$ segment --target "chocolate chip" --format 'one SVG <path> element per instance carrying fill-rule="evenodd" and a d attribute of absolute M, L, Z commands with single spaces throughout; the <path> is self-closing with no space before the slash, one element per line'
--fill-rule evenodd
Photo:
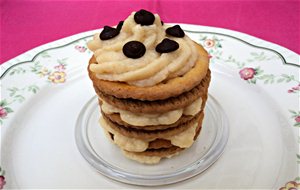
<path fill-rule="evenodd" d="M 117 26 L 116 28 L 119 32 L 121 30 L 123 25 L 124 21 L 120 21 Z"/>
<path fill-rule="evenodd" d="M 155 17 L 152 13 L 142 9 L 141 10 L 135 13 L 134 18 L 134 19 L 137 24 L 141 24 L 142 26 L 145 25 L 152 25 L 154 23 Z"/>
<path fill-rule="evenodd" d="M 119 34 L 119 30 L 116 29 L 109 26 L 104 26 L 104 28 L 100 34 L 100 39 L 103 40 L 108 40 L 118 35 Z"/>
<path fill-rule="evenodd" d="M 162 53 L 167 53 L 177 50 L 179 48 L 179 44 L 175 41 L 171 40 L 167 38 L 165 38 L 162 42 L 157 45 L 156 48 L 155 48 L 157 52 Z"/>
<path fill-rule="evenodd" d="M 136 59 L 141 57 L 145 54 L 146 50 L 146 49 L 143 43 L 142 43 L 138 41 L 131 41 L 129 42 L 128 42 L 124 45 L 122 50 L 123 50 L 124 55 L 130 58 Z"/>
<path fill-rule="evenodd" d="M 164 25 L 164 23 L 165 22 L 161 21 L 161 25 Z"/>
<path fill-rule="evenodd" d="M 166 33 L 170 35 L 175 37 L 179 37 L 181 38 L 185 36 L 185 33 L 184 32 L 179 25 L 175 25 L 175 26 L 167 28 L 166 31 Z"/>
<path fill-rule="evenodd" d="M 109 132 L 109 134 L 112 140 L 114 140 L 114 134 L 113 134 Z"/>

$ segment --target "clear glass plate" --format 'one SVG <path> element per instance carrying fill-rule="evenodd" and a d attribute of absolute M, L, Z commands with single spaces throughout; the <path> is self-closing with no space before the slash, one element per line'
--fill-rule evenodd
<path fill-rule="evenodd" d="M 126 183 L 131 184 L 147 186 L 152 186 L 169 184 L 185 180 L 201 173 L 213 164 L 221 155 L 227 143 L 229 132 L 228 122 L 224 112 L 216 100 L 211 96 L 209 96 L 205 110 L 205 116 L 200 135 L 192 147 L 183 151 L 178 155 L 169 159 L 163 159 L 158 165 L 144 165 L 128 159 L 124 156 L 119 148 L 108 140 L 98 122 L 100 114 L 97 97 L 93 97 L 82 109 L 77 121 L 75 133 L 77 146 L 80 152 L 87 162 L 99 172 L 104 175 L 115 180 Z"/>

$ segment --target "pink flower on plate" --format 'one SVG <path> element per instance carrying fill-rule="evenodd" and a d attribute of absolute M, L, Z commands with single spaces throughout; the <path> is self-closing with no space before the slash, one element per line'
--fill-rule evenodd
<path fill-rule="evenodd" d="M 248 80 L 253 78 L 256 72 L 255 69 L 251 68 L 243 68 L 243 69 L 239 71 L 240 77 L 245 80 Z"/>
<path fill-rule="evenodd" d="M 65 70 L 65 65 L 61 64 L 58 65 L 54 67 L 54 68 L 59 71 L 61 71 Z"/>
<path fill-rule="evenodd" d="M 300 91 L 300 85 L 298 84 L 297 86 L 293 87 L 287 91 L 289 92 L 287 93 L 296 93 L 294 92 Z"/>
<path fill-rule="evenodd" d="M 4 189 L 3 188 L 6 183 L 5 178 L 4 176 L 0 176 L 0 189 Z"/>
<path fill-rule="evenodd" d="M 300 115 L 296 117 L 295 116 L 295 121 L 298 123 L 300 123 Z"/>
<path fill-rule="evenodd" d="M 214 47 L 215 45 L 215 40 L 210 39 L 206 39 L 204 42 L 204 46 L 208 48 Z"/>
<path fill-rule="evenodd" d="M 82 53 L 86 51 L 88 49 L 86 47 L 77 45 L 76 44 L 75 49 L 79 51 L 79 52 L 83 52 Z"/>
<path fill-rule="evenodd" d="M 1 107 L 0 108 L 0 118 L 5 118 L 7 116 L 7 112 L 5 108 Z"/>

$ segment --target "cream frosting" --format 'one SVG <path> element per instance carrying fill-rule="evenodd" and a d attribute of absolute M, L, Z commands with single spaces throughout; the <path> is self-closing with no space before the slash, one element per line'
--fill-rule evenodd
<path fill-rule="evenodd" d="M 152 86 L 161 82 L 184 74 L 190 70 L 195 64 L 198 58 L 197 50 L 193 41 L 188 37 L 178 38 L 170 36 L 166 36 L 166 31 L 167 25 L 162 26 L 160 18 L 156 13 L 154 24 L 147 26 L 142 26 L 134 21 L 134 12 L 125 20 L 119 35 L 109 40 L 105 40 L 103 41 L 99 39 L 99 33 L 95 34 L 93 40 L 88 43 L 88 47 L 94 54 L 96 60 L 99 64 L 94 63 L 90 65 L 90 70 L 96 73 L 98 78 L 100 79 L 112 81 L 121 81 L 132 85 L 145 87 L 146 86 Z M 146 49 L 145 55 L 137 59 L 132 59 L 125 56 L 122 51 L 124 44 L 133 40 L 140 41 L 145 45 Z M 161 54 L 155 51 L 156 45 L 160 43 L 165 37 L 175 41 L 180 45 L 178 50 L 168 53 L 163 53 Z"/>
<path fill-rule="evenodd" d="M 138 155 L 132 152 L 130 152 L 123 150 L 123 154 L 128 158 L 139 162 L 145 164 L 155 164 L 159 163 L 162 157 L 156 156 L 152 156 Z M 170 158 L 176 155 L 178 155 L 178 152 L 175 152 L 177 153 L 167 156 L 167 158 Z"/>
<path fill-rule="evenodd" d="M 132 152 L 127 151 L 123 150 L 123 154 L 128 158 L 139 162 L 145 164 L 156 164 L 160 162 L 161 158 L 162 157 L 156 156 L 152 156 L 138 155 Z"/>
<path fill-rule="evenodd" d="M 114 143 L 118 145 L 121 149 L 132 152 L 142 152 L 146 150 L 148 148 L 149 142 L 154 140 L 156 139 L 142 140 L 140 139 L 127 137 L 115 130 L 111 128 L 107 122 L 105 121 L 103 117 L 101 117 L 99 121 L 101 126 L 107 131 L 113 134 L 114 136 Z M 176 135 L 168 137 L 163 138 L 163 139 L 170 140 L 172 144 L 181 148 L 186 148 L 190 147 L 193 143 L 194 141 L 194 137 L 196 133 L 196 129 L 198 125 L 198 123 L 196 122 L 190 127 L 186 130 Z"/>
<path fill-rule="evenodd" d="M 114 135 L 114 139 L 113 142 L 119 146 L 121 148 L 128 151 L 138 152 L 142 152 L 146 150 L 148 148 L 149 142 L 134 138 L 130 138 L 123 135 L 111 128 L 104 119 L 103 117 L 100 117 L 99 123 L 104 129 L 105 130 L 113 134 Z"/>
<path fill-rule="evenodd" d="M 188 106 L 187 107 L 163 113 L 151 114 L 143 114 L 135 113 L 125 110 L 120 109 L 113 106 L 102 100 L 102 104 L 101 107 L 103 112 L 107 114 L 118 113 L 119 113 L 122 120 L 123 121 L 129 124 L 137 126 L 156 125 L 167 125 L 172 124 L 179 120 L 182 115 L 189 115 L 193 116 L 197 114 L 201 109 L 202 102 L 202 98 L 199 98 L 196 100 Z"/>

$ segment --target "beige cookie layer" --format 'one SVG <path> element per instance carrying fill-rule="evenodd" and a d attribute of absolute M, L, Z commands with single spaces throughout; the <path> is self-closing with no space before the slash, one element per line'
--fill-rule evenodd
<path fill-rule="evenodd" d="M 88 43 L 88 47 L 94 54 L 96 61 L 90 65 L 90 70 L 96 74 L 97 78 L 110 81 L 118 81 L 125 82 L 131 85 L 143 87 L 156 85 L 164 80 L 177 77 L 186 73 L 194 66 L 198 57 L 197 50 L 193 41 L 187 36 L 180 38 L 174 37 L 167 35 L 165 31 L 168 25 L 162 25 L 159 15 L 155 15 L 155 22 L 149 26 L 143 26 L 135 22 L 134 17 L 135 11 L 124 21 L 120 34 L 113 38 L 108 40 L 99 40 L 99 34 L 95 34 L 93 40 Z M 141 42 L 146 46 L 146 52 L 142 57 L 138 59 L 129 58 L 124 55 L 122 49 L 125 43 L 133 40 Z M 179 44 L 179 48 L 175 51 L 163 54 L 156 52 L 155 47 L 166 37 L 175 41 Z"/>
<path fill-rule="evenodd" d="M 121 149 L 132 152 L 141 152 L 145 151 L 148 147 L 149 146 L 149 142 L 155 140 L 155 138 L 153 139 L 141 140 L 143 139 L 131 138 L 126 136 L 122 134 L 110 127 L 108 123 L 101 117 L 99 121 L 101 126 L 105 129 L 105 130 L 114 135 L 114 143 L 118 145 Z M 163 139 L 170 140 L 172 145 L 174 145 L 182 148 L 186 148 L 190 147 L 193 143 L 194 141 L 194 137 L 196 133 L 196 129 L 198 125 L 197 121 L 196 123 L 194 123 L 192 127 L 190 127 L 186 130 L 176 135 L 170 137 L 162 138 Z"/>
<path fill-rule="evenodd" d="M 174 110 L 163 113 L 151 114 L 135 113 L 125 110 L 120 109 L 102 100 L 102 104 L 101 106 L 102 110 L 105 114 L 109 114 L 118 113 L 123 121 L 131 125 L 139 126 L 156 125 L 169 125 L 174 123 L 178 121 L 182 116 L 182 115 L 193 116 L 200 112 L 202 103 L 202 98 L 199 98 L 188 106 L 184 108 Z"/>
<path fill-rule="evenodd" d="M 103 93 L 109 95 L 111 95 L 117 98 L 130 98 L 138 100 L 147 100 L 151 101 L 158 100 L 163 100 L 171 97 L 175 97 L 189 91 L 201 83 L 202 80 L 207 76 L 208 78 L 204 81 L 203 86 L 206 90 L 210 79 L 210 73 L 208 69 L 209 64 L 209 60 L 208 55 L 205 49 L 201 45 L 196 45 L 198 52 L 199 56 L 193 68 L 186 73 L 180 77 L 176 77 L 149 87 L 141 87 L 130 85 L 124 82 L 110 81 L 99 79 L 94 72 L 92 72 L 88 67 L 89 76 L 93 82 L 95 90 Z M 94 56 L 89 60 L 89 65 L 96 62 Z M 96 64 L 101 64 L 100 62 Z"/>
<path fill-rule="evenodd" d="M 177 152 L 173 154 L 166 156 L 153 156 L 139 155 L 132 152 L 127 151 L 123 150 L 123 154 L 128 158 L 144 164 L 155 164 L 159 163 L 162 158 L 170 158 L 179 154 L 179 152 Z"/>

